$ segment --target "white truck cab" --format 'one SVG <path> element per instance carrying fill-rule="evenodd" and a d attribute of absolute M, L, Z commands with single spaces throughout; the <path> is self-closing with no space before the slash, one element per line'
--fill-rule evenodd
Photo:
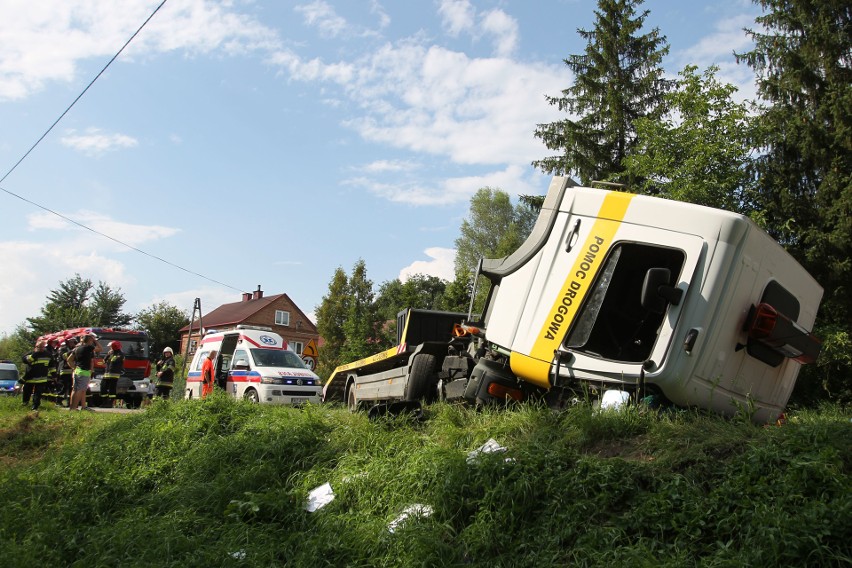
<path fill-rule="evenodd" d="M 226 331 L 207 331 L 193 357 L 187 374 L 185 398 L 201 398 L 202 364 L 212 350 L 218 351 L 214 363 L 216 386 L 237 398 L 259 403 L 288 404 L 319 403 L 322 389 L 319 377 L 306 367 L 300 356 L 288 348 L 287 342 L 269 328 L 241 325 L 235 329 Z"/>

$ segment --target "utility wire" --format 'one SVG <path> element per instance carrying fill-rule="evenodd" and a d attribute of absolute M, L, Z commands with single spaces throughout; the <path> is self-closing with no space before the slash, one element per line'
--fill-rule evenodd
<path fill-rule="evenodd" d="M 167 0 L 163 0 L 118 51 L 65 110 L 14 165 L 0 179 L 0 184 L 25 160 L 92 86 L 165 4 Z M 133 246 L 72 219 L 0 186 L 0 190 L 8 194 L 100 236 L 104 237 L 130 249 L 145 255 L 190 274 L 236 291 L 242 291 L 237 288 L 190 270 Z"/>
<path fill-rule="evenodd" d="M 39 208 L 93 233 L 106 238 L 125 247 L 157 260 L 195 276 L 203 278 L 209 281 L 237 291 L 242 291 L 242 290 L 195 272 L 138 248 L 72 219 L 64 215 L 8 190 L 4 188 L 0 187 L 1 190 L 23 201 Z"/>
<path fill-rule="evenodd" d="M 65 110 L 12 167 L 0 180 L 0 184 L 15 170 L 53 129 L 101 76 L 107 69 L 156 14 L 168 0 L 163 0 L 142 24 L 90 82 Z"/>

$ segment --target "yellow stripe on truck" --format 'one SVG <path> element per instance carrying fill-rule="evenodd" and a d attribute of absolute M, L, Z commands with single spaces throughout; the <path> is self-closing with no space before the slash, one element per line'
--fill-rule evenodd
<path fill-rule="evenodd" d="M 566 332 L 571 325 L 606 256 L 614 241 L 614 237 L 626 214 L 629 205 L 634 195 L 626 193 L 612 192 L 607 194 L 592 228 L 565 281 L 537 335 L 529 355 L 513 352 L 510 358 L 510 365 L 514 374 L 545 389 L 550 387 L 549 376 L 554 353 L 559 346 Z"/>

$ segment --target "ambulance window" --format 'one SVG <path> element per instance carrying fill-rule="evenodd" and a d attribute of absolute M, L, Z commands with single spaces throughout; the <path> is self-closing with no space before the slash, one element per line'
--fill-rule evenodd
<path fill-rule="evenodd" d="M 602 358 L 638 363 L 646 360 L 651 354 L 666 313 L 654 313 L 641 305 L 641 294 L 644 278 L 649 268 L 668 268 L 671 274 L 670 286 L 678 283 L 684 260 L 684 251 L 639 243 L 622 243 L 613 247 L 587 295 L 564 344 L 571 350 Z"/>
<path fill-rule="evenodd" d="M 194 370 L 196 371 L 200 371 L 203 364 L 204 358 L 205 360 L 207 356 L 209 352 L 210 351 L 202 351 L 199 355 L 196 360 L 196 364 Z"/>
<path fill-rule="evenodd" d="M 234 367 L 235 370 L 243 370 L 247 369 L 249 365 L 248 358 L 248 353 L 244 350 L 236 350 L 233 357 Z"/>

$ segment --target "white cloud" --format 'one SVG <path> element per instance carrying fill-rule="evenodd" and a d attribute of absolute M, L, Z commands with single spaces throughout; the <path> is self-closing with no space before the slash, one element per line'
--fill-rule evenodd
<path fill-rule="evenodd" d="M 495 45 L 495 54 L 502 57 L 509 56 L 516 50 L 519 40 L 518 35 L 519 33 L 517 21 L 501 10 L 492 10 L 483 16 L 482 24 L 483 30 L 487 31 L 493 36 Z"/>
<path fill-rule="evenodd" d="M 454 266 L 456 251 L 453 249 L 438 247 L 430 247 L 423 252 L 432 260 L 418 260 L 400 270 L 399 277 L 400 281 L 405 282 L 414 275 L 419 274 L 438 277 L 443 279 L 452 281 L 454 278 Z"/>
<path fill-rule="evenodd" d="M 78 273 L 93 280 L 106 282 L 114 289 L 121 288 L 132 281 L 123 263 L 98 253 L 95 249 L 71 246 L 66 242 L 58 240 L 50 243 L 15 241 L 0 242 L 0 263 L 6 274 L 14 274 L 14 278 L 5 278 L 0 286 L 0 311 L 2 318 L 0 333 L 9 333 L 27 318 L 38 315 L 51 289 L 56 288 L 60 281 L 64 281 Z"/>
<path fill-rule="evenodd" d="M 129 251 L 126 247 L 97 235 L 47 212 L 30 214 L 27 218 L 27 230 L 33 239 L 0 242 L 0 262 L 5 274 L 13 274 L 15 278 L 5 278 L 0 281 L 0 333 L 8 333 L 27 318 L 37 315 L 51 289 L 78 273 L 96 282 L 104 281 L 114 288 L 124 288 L 135 283 L 136 278 L 119 255 Z M 141 225 L 117 221 L 97 212 L 79 211 L 65 216 L 133 246 L 166 238 L 177 233 L 179 229 L 154 225 Z"/>
<path fill-rule="evenodd" d="M 499 164 L 528 162 L 541 156 L 544 147 L 533 135 L 534 125 L 563 118 L 556 108 L 545 101 L 544 94 L 559 93 L 568 80 L 564 67 L 539 64 L 524 64 L 504 58 L 471 58 L 465 54 L 438 46 L 424 47 L 411 42 L 386 44 L 361 60 L 327 64 L 318 59 L 302 60 L 293 51 L 275 54 L 272 61 L 286 68 L 292 78 L 307 81 L 323 80 L 336 83 L 363 111 L 345 123 L 366 140 L 411 151 L 443 156 L 459 164 Z"/>
<path fill-rule="evenodd" d="M 500 9 L 493 9 L 483 13 L 477 13 L 476 9 L 469 0 L 441 0 L 438 10 L 446 33 L 452 37 L 458 37 L 463 33 L 469 34 L 475 42 L 486 36 L 490 36 L 494 45 L 494 54 L 500 57 L 507 56 L 513 53 L 517 47 L 519 39 L 519 32 L 517 20 Z"/>
<path fill-rule="evenodd" d="M 332 6 L 322 0 L 315 0 L 314 2 L 297 6 L 293 9 L 303 15 L 305 23 L 318 29 L 321 35 L 325 37 L 335 37 L 341 35 L 348 28 L 346 20 L 336 14 Z"/>
<path fill-rule="evenodd" d="M 542 175 L 535 172 L 531 174 L 525 167 L 509 166 L 503 170 L 480 175 L 447 178 L 433 185 L 428 185 L 414 176 L 392 183 L 379 181 L 366 177 L 357 177 L 346 180 L 346 184 L 361 188 L 390 201 L 420 206 L 449 205 L 467 203 L 472 195 L 480 188 L 485 186 L 498 187 L 511 194 L 537 194 L 542 184 Z"/>
<path fill-rule="evenodd" d="M 88 0 L 4 0 L 3 16 L 0 20 L 0 101 L 21 99 L 44 88 L 51 81 L 69 82 L 77 79 L 78 64 L 84 59 L 112 57 L 150 14 L 154 5 L 136 0 L 113 0 L 109 2 L 92 2 Z M 279 39 L 275 32 L 249 16 L 228 11 L 230 3 L 222 4 L 197 0 L 173 0 L 168 2 L 126 49 L 119 60 L 178 49 L 199 53 L 221 50 L 231 54 L 260 49 L 273 50 L 279 47 Z"/>
<path fill-rule="evenodd" d="M 97 212 L 82 210 L 75 213 L 63 214 L 70 219 L 108 236 L 132 246 L 173 236 L 181 230 L 177 228 L 154 225 L 145 225 L 121 222 Z M 80 245 L 80 239 L 96 238 L 96 243 L 103 245 L 106 241 L 90 232 L 48 212 L 33 213 L 27 217 L 28 230 L 32 232 L 43 230 L 66 230 L 71 229 L 75 231 L 63 240 L 67 242 L 73 239 Z M 114 246 L 121 250 L 127 249 L 116 242 Z"/>
<path fill-rule="evenodd" d="M 439 13 L 442 18 L 442 22 L 445 27 L 448 34 L 452 36 L 458 36 L 461 32 L 470 30 L 474 27 L 475 17 L 475 9 L 468 0 L 442 0 L 439 6 Z"/>
<path fill-rule="evenodd" d="M 111 150 L 122 148 L 132 148 L 138 145 L 138 141 L 134 138 L 127 135 L 117 133 L 111 134 L 107 134 L 96 128 L 88 128 L 85 134 L 77 134 L 72 130 L 65 136 L 60 139 L 61 144 L 81 152 L 88 156 L 99 156 Z"/>
<path fill-rule="evenodd" d="M 417 163 L 411 160 L 377 160 L 363 166 L 360 170 L 371 174 L 380 173 L 410 172 L 419 168 Z"/>
<path fill-rule="evenodd" d="M 700 72 L 713 65 L 718 66 L 717 80 L 735 85 L 739 90 L 734 96 L 735 100 L 755 99 L 756 93 L 754 71 L 745 64 L 737 64 L 733 57 L 733 53 L 743 53 L 753 49 L 753 41 L 742 30 L 747 27 L 757 29 L 753 13 L 745 13 L 726 18 L 717 22 L 712 33 L 699 39 L 695 44 L 674 54 L 678 71 L 688 64 L 697 65 Z"/>
<path fill-rule="evenodd" d="M 379 27 L 383 29 L 387 28 L 391 23 L 391 19 L 377 0 L 371 0 L 371 4 L 370 11 L 377 16 L 378 20 Z"/>

